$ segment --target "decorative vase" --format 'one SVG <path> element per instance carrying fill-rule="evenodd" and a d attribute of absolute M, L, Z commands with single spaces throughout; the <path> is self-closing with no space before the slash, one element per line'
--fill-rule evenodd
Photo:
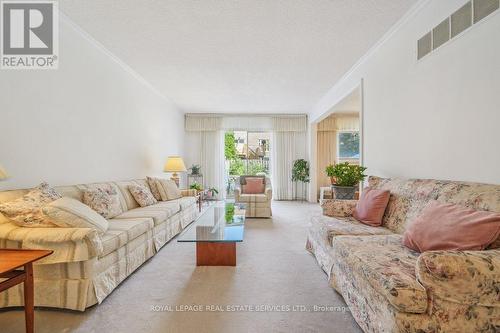
<path fill-rule="evenodd" d="M 344 186 L 332 185 L 333 192 L 335 193 L 335 199 L 344 200 L 353 200 L 356 192 L 356 187 L 354 186 Z"/>

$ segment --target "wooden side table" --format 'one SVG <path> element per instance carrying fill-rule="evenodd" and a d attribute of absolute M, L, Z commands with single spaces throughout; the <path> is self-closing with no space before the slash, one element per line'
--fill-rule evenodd
<path fill-rule="evenodd" d="M 30 333 L 34 332 L 34 296 L 33 273 L 33 262 L 45 257 L 53 253 L 53 250 L 38 250 L 16 249 L 0 249 L 0 278 L 4 278 L 8 280 L 0 282 L 0 292 L 8 289 L 20 283 L 24 283 L 24 300 L 26 332 Z M 25 268 L 23 270 L 19 269 L 23 267 Z"/>

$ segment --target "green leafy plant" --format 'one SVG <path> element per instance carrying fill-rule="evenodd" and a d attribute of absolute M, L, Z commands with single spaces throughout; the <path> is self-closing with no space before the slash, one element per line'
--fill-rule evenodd
<path fill-rule="evenodd" d="M 209 191 L 216 195 L 220 193 L 219 192 L 216 188 L 212 187 L 207 191 Z"/>
<path fill-rule="evenodd" d="M 340 186 L 346 186 L 350 187 L 355 186 L 366 178 L 364 172 L 367 168 L 362 166 L 349 164 L 348 162 L 346 162 L 333 165 L 328 165 L 325 170 L 327 175 L 332 179 L 332 184 Z"/>
<path fill-rule="evenodd" d="M 234 204 L 229 204 L 228 202 L 225 207 L 225 220 L 227 224 L 232 224 L 235 211 L 235 209 Z"/>
<path fill-rule="evenodd" d="M 236 147 L 235 136 L 233 132 L 226 132 L 225 135 L 225 156 L 226 160 L 232 160 L 237 159 L 238 155 Z"/>
<path fill-rule="evenodd" d="M 194 175 L 199 175 L 200 173 L 201 168 L 200 165 L 193 164 L 189 169 L 190 171 L 191 169 L 191 174 Z"/>
<path fill-rule="evenodd" d="M 240 159 L 234 159 L 230 161 L 229 170 L 229 174 L 232 175 L 240 175 L 244 174 L 244 164 L 242 160 Z"/>
<path fill-rule="evenodd" d="M 189 186 L 190 189 L 194 189 L 198 191 L 201 191 L 203 188 L 201 184 L 195 182 Z"/>
<path fill-rule="evenodd" d="M 307 183 L 310 181 L 309 176 L 309 165 L 307 161 L 303 159 L 299 159 L 295 161 L 294 162 L 292 170 L 292 181 L 296 182 L 298 181 L 302 182 Z"/>
<path fill-rule="evenodd" d="M 248 175 L 267 174 L 266 171 L 267 171 L 264 165 L 261 164 L 257 161 L 248 161 L 248 170 L 246 174 Z"/>

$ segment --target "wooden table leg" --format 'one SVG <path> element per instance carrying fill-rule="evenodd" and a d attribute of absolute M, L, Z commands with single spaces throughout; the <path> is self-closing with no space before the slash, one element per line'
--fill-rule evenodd
<path fill-rule="evenodd" d="M 25 315 L 26 333 L 34 333 L 34 296 L 33 273 L 33 268 L 32 263 L 29 263 L 24 266 L 25 273 L 26 275 L 24 283 L 24 301 Z"/>

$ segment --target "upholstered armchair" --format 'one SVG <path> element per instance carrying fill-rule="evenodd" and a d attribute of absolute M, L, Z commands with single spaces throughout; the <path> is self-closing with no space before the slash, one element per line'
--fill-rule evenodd
<path fill-rule="evenodd" d="M 246 217 L 255 217 L 270 218 L 272 215 L 271 205 L 272 195 L 272 190 L 270 180 L 264 176 L 240 176 L 236 182 L 235 195 L 235 202 L 240 203 L 246 203 Z"/>

